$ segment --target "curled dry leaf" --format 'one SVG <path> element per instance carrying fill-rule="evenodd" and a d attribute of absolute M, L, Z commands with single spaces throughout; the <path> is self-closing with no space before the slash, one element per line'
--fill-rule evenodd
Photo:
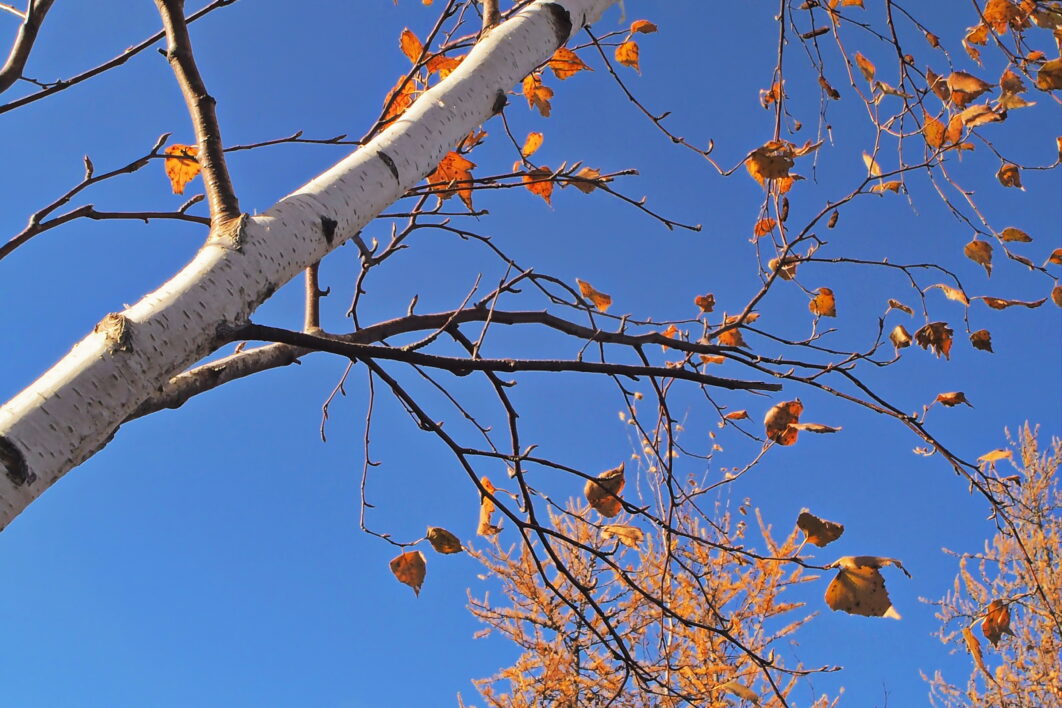
<path fill-rule="evenodd" d="M 964 627 L 961 633 L 968 650 L 973 658 L 976 665 L 987 677 L 992 678 L 985 665 L 983 659 L 982 649 L 979 641 L 974 635 L 969 627 Z"/>
<path fill-rule="evenodd" d="M 600 186 L 612 180 L 610 178 L 602 177 L 599 170 L 587 167 L 582 167 L 573 177 L 576 179 L 567 179 L 562 182 L 562 186 L 573 186 L 585 194 L 589 194 Z"/>
<path fill-rule="evenodd" d="M 590 284 L 577 278 L 576 282 L 582 295 L 590 300 L 599 311 L 606 312 L 612 302 L 612 297 L 597 290 Z"/>
<path fill-rule="evenodd" d="M 838 539 L 844 533 L 844 526 L 834 522 L 821 519 L 804 509 L 798 516 L 797 525 L 804 533 L 807 541 L 819 547 L 823 547 Z"/>
<path fill-rule="evenodd" d="M 1023 306 L 1030 309 L 1038 308 L 1046 302 L 1046 297 L 1036 301 L 1026 301 L 998 298 L 987 296 L 980 296 L 974 299 L 980 299 L 984 301 L 986 305 L 993 309 L 1000 310 L 1015 306 Z"/>
<path fill-rule="evenodd" d="M 938 402 L 947 407 L 953 407 L 962 404 L 964 404 L 972 408 L 973 407 L 966 398 L 964 392 L 948 392 L 938 394 L 935 401 Z"/>
<path fill-rule="evenodd" d="M 1062 58 L 1056 58 L 1045 63 L 1041 66 L 1037 74 L 1036 85 L 1038 89 L 1045 91 L 1058 90 L 1062 90 Z"/>
<path fill-rule="evenodd" d="M 953 341 L 953 330 L 944 322 L 932 322 L 917 330 L 914 336 L 915 342 L 926 351 L 932 350 L 937 357 L 943 355 L 950 360 L 950 351 Z"/>
<path fill-rule="evenodd" d="M 702 313 L 709 313 L 713 311 L 715 304 L 715 299 L 714 294 L 708 293 L 703 295 L 699 295 L 694 298 L 694 304 L 699 308 Z"/>
<path fill-rule="evenodd" d="M 491 536 L 501 532 L 501 527 L 497 526 L 492 523 L 492 517 L 496 509 L 494 502 L 485 493 L 481 497 L 479 521 L 477 529 L 477 534 L 483 536 Z M 488 477 L 484 476 L 479 480 L 481 484 L 488 493 L 493 494 L 496 490 Z"/>
<path fill-rule="evenodd" d="M 793 445 L 796 441 L 798 436 L 798 430 L 791 425 L 799 422 L 799 418 L 803 410 L 803 403 L 798 399 L 777 404 L 768 410 L 764 418 L 765 432 L 769 439 L 783 446 Z"/>
<path fill-rule="evenodd" d="M 903 185 L 902 181 L 896 180 L 891 181 L 885 181 L 872 186 L 870 190 L 871 193 L 882 194 L 885 192 L 899 193 Z"/>
<path fill-rule="evenodd" d="M 639 45 L 634 40 L 629 40 L 620 44 L 616 49 L 614 54 L 616 61 L 623 65 L 634 69 L 640 73 L 640 68 L 639 64 L 640 54 Z"/>
<path fill-rule="evenodd" d="M 643 33 L 648 34 L 658 31 L 658 27 L 652 22 L 645 20 L 636 20 L 631 24 L 629 32 L 632 34 L 637 33 Z"/>
<path fill-rule="evenodd" d="M 986 351 L 993 353 L 991 341 L 991 335 L 989 331 L 985 329 L 981 329 L 970 334 L 971 345 L 976 349 Z"/>
<path fill-rule="evenodd" d="M 742 347 L 746 347 L 747 345 L 739 328 L 735 327 L 724 332 L 711 336 L 719 344 L 725 346 Z M 739 321 L 740 317 L 738 314 L 734 316 L 724 316 L 724 326 L 729 326 Z M 749 322 L 753 321 L 751 316 L 745 320 Z"/>
<path fill-rule="evenodd" d="M 584 494 L 590 506 L 606 517 L 615 517 L 622 509 L 622 502 L 619 495 L 625 485 L 624 462 L 618 466 L 602 473 L 595 479 L 587 480 L 584 489 Z"/>
<path fill-rule="evenodd" d="M 906 313 L 909 315 L 914 315 L 912 308 L 894 299 L 889 299 L 887 303 L 889 310 L 895 309 Z"/>
<path fill-rule="evenodd" d="M 426 574 L 426 563 L 424 555 L 419 551 L 409 551 L 401 554 L 390 561 L 390 568 L 395 577 L 401 582 L 411 587 L 418 596 Z"/>
<path fill-rule="evenodd" d="M 1056 285 L 1052 288 L 1051 295 L 1051 299 L 1057 306 L 1062 307 L 1062 285 Z"/>
<path fill-rule="evenodd" d="M 876 70 L 875 65 L 859 52 L 856 52 L 855 57 L 855 61 L 859 69 L 863 76 L 867 81 L 872 83 L 874 81 Z"/>
<path fill-rule="evenodd" d="M 956 71 L 949 75 L 946 81 L 947 87 L 950 92 L 951 101 L 960 107 L 964 106 L 984 93 L 992 90 L 994 86 L 966 72 Z"/>
<path fill-rule="evenodd" d="M 748 419 L 750 416 L 746 410 L 739 410 L 737 411 L 733 411 L 724 415 L 724 419 L 729 420 L 739 420 Z"/>
<path fill-rule="evenodd" d="M 811 313 L 817 316 L 836 317 L 836 307 L 835 298 L 832 289 L 825 287 L 821 287 L 816 290 L 816 295 L 809 303 L 809 309 Z"/>
<path fill-rule="evenodd" d="M 818 423 L 791 423 L 790 428 L 797 430 L 821 434 L 838 432 L 843 429 L 838 426 L 830 426 Z"/>
<path fill-rule="evenodd" d="M 996 647 L 1003 634 L 1015 635 L 1010 628 L 1011 617 L 1008 604 L 999 599 L 994 599 L 987 608 L 985 616 L 982 622 L 982 631 L 985 637 Z"/>
<path fill-rule="evenodd" d="M 1047 260 L 1045 264 L 1048 263 L 1058 265 L 1062 265 L 1062 247 L 1054 250 Z"/>
<path fill-rule="evenodd" d="M 1020 169 L 1017 165 L 1010 163 L 1004 163 L 1000 168 L 996 174 L 998 180 L 1004 187 L 1014 187 L 1024 191 L 1021 181 Z"/>
<path fill-rule="evenodd" d="M 909 332 L 901 325 L 897 325 L 892 331 L 889 336 L 890 340 L 894 345 L 895 349 L 897 350 L 910 346 L 912 338 Z"/>
<path fill-rule="evenodd" d="M 642 530 L 636 527 L 628 525 L 606 525 L 602 527 L 601 532 L 602 538 L 606 540 L 613 538 L 625 546 L 636 549 L 640 546 L 644 538 L 644 534 Z"/>
<path fill-rule="evenodd" d="M 831 609 L 864 616 L 886 617 L 900 619 L 900 615 L 892 605 L 885 587 L 884 579 L 879 571 L 880 568 L 890 565 L 897 567 L 910 577 L 898 559 L 870 556 L 845 556 L 825 567 L 840 569 L 826 590 L 825 601 Z"/>
<path fill-rule="evenodd" d="M 198 152 L 198 146 L 175 144 L 167 147 L 164 152 L 167 156 L 164 161 L 164 170 L 170 181 L 173 194 L 183 194 L 185 186 L 200 172 L 200 166 L 195 158 Z"/>
<path fill-rule="evenodd" d="M 925 290 L 940 289 L 948 299 L 959 302 L 967 307 L 971 302 L 963 290 L 939 283 L 928 286 Z"/>
<path fill-rule="evenodd" d="M 458 538 L 450 532 L 440 527 L 428 527 L 426 536 L 434 550 L 442 554 L 452 554 L 461 552 L 463 548 Z"/>
<path fill-rule="evenodd" d="M 992 267 L 992 256 L 993 250 L 990 242 L 974 239 L 965 245 L 964 250 L 964 255 L 971 260 L 983 266 L 988 276 L 991 277 Z"/>
<path fill-rule="evenodd" d="M 785 280 L 791 280 L 795 277 L 798 264 L 799 264 L 799 258 L 793 257 L 780 258 L 771 259 L 768 263 L 768 271 L 771 272 L 777 271 L 779 277 Z"/>

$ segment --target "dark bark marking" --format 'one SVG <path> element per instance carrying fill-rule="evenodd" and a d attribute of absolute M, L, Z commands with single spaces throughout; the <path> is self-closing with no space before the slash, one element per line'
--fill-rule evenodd
<path fill-rule="evenodd" d="M 401 183 L 398 170 L 396 165 L 392 158 L 383 151 L 378 151 L 377 155 L 388 168 L 397 182 Z"/>
<path fill-rule="evenodd" d="M 570 14 L 567 9 L 558 3 L 552 2 L 544 3 L 544 8 L 548 11 L 554 27 L 558 47 L 563 45 L 567 42 L 571 35 L 572 29 L 572 22 Z"/>
<path fill-rule="evenodd" d="M 330 245 L 333 243 L 335 232 L 338 225 L 337 221 L 324 216 L 320 217 L 322 231 L 326 242 Z"/>
<path fill-rule="evenodd" d="M 0 463 L 4 468 L 6 475 L 15 486 L 20 486 L 31 484 L 37 480 L 36 475 L 30 472 L 23 453 L 14 443 L 4 436 L 0 436 Z"/>

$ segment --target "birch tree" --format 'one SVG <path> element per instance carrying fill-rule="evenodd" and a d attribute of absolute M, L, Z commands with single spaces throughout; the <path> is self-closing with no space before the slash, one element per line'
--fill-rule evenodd
<path fill-rule="evenodd" d="M 368 377 L 362 490 L 374 467 L 371 429 L 378 398 L 386 394 L 441 446 L 440 462 L 467 478 L 468 511 L 487 550 L 433 525 L 423 538 L 399 538 L 368 523 L 372 506 L 362 497 L 360 527 L 397 549 L 390 571 L 418 594 L 426 581 L 425 551 L 473 553 L 532 606 L 523 616 L 474 599 L 472 612 L 531 652 L 524 663 L 479 685 L 488 701 L 723 705 L 732 698 L 786 706 L 803 679 L 831 668 L 786 660 L 778 645 L 810 622 L 782 593 L 822 572 L 826 607 L 857 616 L 899 618 L 884 584 L 906 581 L 903 561 L 866 548 L 830 561 L 807 551 L 838 539 L 844 524 L 802 513 L 794 526 L 761 518 L 753 535 L 728 510 L 745 482 L 790 445 L 824 445 L 845 432 L 825 400 L 907 430 L 916 452 L 957 476 L 956 495 L 973 492 L 1003 534 L 1022 536 L 1010 480 L 980 459 L 980 443 L 938 435 L 932 422 L 977 401 L 977 380 L 956 391 L 920 389 L 917 402 L 895 393 L 917 356 L 922 368 L 949 361 L 956 350 L 987 357 L 994 353 L 990 310 L 1035 311 L 1037 325 L 1056 333 L 1061 253 L 1046 234 L 1026 232 L 1018 216 L 1050 209 L 1033 197 L 1006 211 L 980 197 L 985 188 L 1039 194 L 1057 182 L 1062 153 L 1053 133 L 1062 81 L 1060 3 L 1001 0 L 950 5 L 945 28 L 927 25 L 918 9 L 887 0 L 867 8 L 861 0 L 782 2 L 770 18 L 777 40 L 751 50 L 774 64 L 755 92 L 762 120 L 725 145 L 674 128 L 684 92 L 729 82 L 724 59 L 703 46 L 678 79 L 674 106 L 656 106 L 642 96 L 637 77 L 670 29 L 655 25 L 650 8 L 628 0 L 438 1 L 406 9 L 436 17 L 428 32 L 396 31 L 396 48 L 409 62 L 361 138 L 294 135 L 241 144 L 229 143 L 188 27 L 236 2 L 213 0 L 192 11 L 180 0 L 155 0 L 162 30 L 95 67 L 52 83 L 33 77 L 34 45 L 55 15 L 50 0 L 30 0 L 24 10 L 6 7 L 21 25 L 0 78 L 0 115 L 69 91 L 91 90 L 93 80 L 158 45 L 184 98 L 195 144 L 160 140 L 126 164 L 102 171 L 86 156 L 82 180 L 30 213 L 27 226 L 0 245 L 0 268 L 17 261 L 22 248 L 77 220 L 182 221 L 202 227 L 206 238 L 191 263 L 125 310 L 108 313 L 62 359 L 0 408 L 0 530 L 77 465 L 123 437 L 120 427 L 241 379 L 324 352 L 350 364 L 322 407 L 322 429 L 351 372 Z M 507 189 L 548 206 L 561 191 L 601 200 L 666 234 L 700 234 L 702 225 L 660 209 L 633 164 L 608 169 L 572 158 L 552 167 L 540 161 L 562 112 L 553 102 L 579 81 L 598 81 L 619 93 L 661 148 L 699 162 L 708 190 L 739 184 L 759 200 L 742 240 L 750 287 L 740 297 L 710 284 L 733 263 L 706 262 L 703 289 L 681 293 L 688 314 L 658 316 L 616 294 L 616 280 L 558 277 L 555 263 L 527 263 L 480 225 L 496 192 Z M 582 376 L 611 384 L 635 449 L 602 451 L 609 464 L 589 470 L 542 446 L 513 392 L 531 371 Z M 463 302 L 444 311 L 419 312 L 419 289 L 400 317 L 373 319 L 366 285 L 428 231 L 454 239 L 445 267 L 479 269 Z M 280 145 L 351 145 L 351 154 L 271 206 L 242 204 L 227 165 L 236 152 Z M 84 201 L 93 189 L 121 175 L 165 169 L 176 193 L 202 180 L 202 191 L 174 210 L 106 211 Z M 923 232 L 869 244 L 858 240 L 862 221 L 927 209 L 949 216 L 965 235 L 958 246 Z M 306 284 L 301 328 L 264 325 L 255 310 L 300 274 Z M 1057 627 L 1060 613 L 1043 565 L 1012 547 L 1030 595 Z M 318 264 L 345 243 L 358 253 L 353 282 L 321 284 Z M 323 327 L 322 312 L 343 289 L 350 294 L 345 331 Z M 500 331 L 513 330 L 551 354 L 532 359 Z M 500 163 L 483 145 L 502 145 L 514 163 Z M 715 123 L 735 120 L 720 99 Z M 525 136 L 516 114 L 540 121 Z M 1022 353 L 1000 351 L 999 358 L 1015 365 Z"/>

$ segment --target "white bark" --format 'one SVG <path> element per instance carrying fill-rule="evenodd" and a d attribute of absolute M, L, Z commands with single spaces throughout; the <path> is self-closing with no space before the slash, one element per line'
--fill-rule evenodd
<path fill-rule="evenodd" d="M 239 229 L 228 235 L 215 235 L 176 276 L 126 311 L 109 315 L 65 357 L 0 410 L 0 530 L 62 475 L 104 447 L 124 419 L 169 379 L 211 352 L 220 328 L 241 323 L 278 288 L 359 231 L 380 212 L 419 182 L 460 139 L 491 115 L 500 92 L 506 92 L 551 55 L 567 35 L 594 21 L 616 0 L 540 0 L 515 17 L 490 31 L 447 79 L 421 96 L 403 116 L 370 142 L 259 216 L 243 218 Z"/>

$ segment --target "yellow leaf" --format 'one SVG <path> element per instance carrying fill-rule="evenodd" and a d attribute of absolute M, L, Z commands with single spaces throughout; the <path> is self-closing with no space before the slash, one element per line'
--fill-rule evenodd
<path fill-rule="evenodd" d="M 826 590 L 825 601 L 831 609 L 864 616 L 887 617 L 897 619 L 902 618 L 892 605 L 885 587 L 884 579 L 878 569 L 887 565 L 895 565 L 907 574 L 901 563 L 894 559 L 869 556 L 846 556 L 825 567 L 840 569 Z"/>
<path fill-rule="evenodd" d="M 612 297 L 597 290 L 590 284 L 577 278 L 576 282 L 583 297 L 589 298 L 596 308 L 602 312 L 606 312 L 612 302 Z"/>
<path fill-rule="evenodd" d="M 198 146 L 175 144 L 167 147 L 164 151 L 167 156 L 164 161 L 165 172 L 170 181 L 173 194 L 183 194 L 185 186 L 200 172 L 200 166 L 196 158 Z"/>
<path fill-rule="evenodd" d="M 413 64 L 417 63 L 423 53 L 423 47 L 421 42 L 411 30 L 405 28 L 400 36 L 400 48 L 403 53 Z"/>
<path fill-rule="evenodd" d="M 979 78 L 968 73 L 960 71 L 950 73 L 947 79 L 946 83 L 951 95 L 951 101 L 958 106 L 963 107 L 987 91 L 992 90 L 993 86 Z"/>
<path fill-rule="evenodd" d="M 433 549 L 442 554 L 452 554 L 461 552 L 463 548 L 458 538 L 450 532 L 440 527 L 428 527 L 426 536 Z"/>
<path fill-rule="evenodd" d="M 992 268 L 992 257 L 993 249 L 989 242 L 975 239 L 965 245 L 964 250 L 965 256 L 971 260 L 983 266 L 988 276 L 991 276 Z"/>
<path fill-rule="evenodd" d="M 634 69 L 640 73 L 639 58 L 639 46 L 635 41 L 629 40 L 619 45 L 615 51 L 615 59 L 621 64 Z"/>
<path fill-rule="evenodd" d="M 1004 459 L 1011 458 L 1012 454 L 1012 451 L 1008 449 L 995 449 L 979 457 L 977 461 L 985 463 L 992 463 Z"/>
<path fill-rule="evenodd" d="M 864 151 L 862 155 L 863 160 L 867 168 L 869 175 L 873 177 L 879 177 L 882 173 L 881 169 L 877 162 L 871 155 Z"/>
<path fill-rule="evenodd" d="M 494 502 L 485 494 L 481 494 L 480 512 L 477 530 L 477 534 L 483 536 L 491 536 L 501 532 L 501 527 L 493 524 L 491 520 L 496 509 Z M 487 476 L 481 476 L 480 481 L 481 485 L 488 493 L 492 494 L 497 490 Z"/>
<path fill-rule="evenodd" d="M 548 62 L 550 68 L 559 80 L 564 80 L 572 76 L 581 71 L 587 70 L 591 70 L 578 56 L 574 51 L 564 47 L 559 47 Z"/>
<path fill-rule="evenodd" d="M 585 194 L 589 194 L 602 185 L 612 180 L 606 177 L 602 177 L 599 170 L 587 167 L 583 167 L 574 175 L 574 179 L 566 179 L 562 182 L 562 186 L 573 186 L 577 189 Z"/>
<path fill-rule="evenodd" d="M 633 549 L 637 549 L 641 544 L 644 538 L 644 534 L 642 530 L 634 526 L 613 524 L 603 526 L 601 530 L 601 535 L 604 540 L 614 538 L 622 544 Z"/>
<path fill-rule="evenodd" d="M 544 141 L 544 135 L 540 132 L 530 132 L 527 137 L 521 151 L 522 156 L 526 158 L 529 157 L 537 151 Z"/>
<path fill-rule="evenodd" d="M 835 298 L 832 289 L 825 287 L 821 287 L 816 290 L 816 295 L 809 303 L 809 309 L 811 313 L 817 316 L 836 317 L 836 307 Z"/>
<path fill-rule="evenodd" d="M 893 343 L 896 350 L 910 346 L 912 339 L 910 333 L 901 325 L 897 325 L 890 334 L 890 341 Z"/>
<path fill-rule="evenodd" d="M 1057 90 L 1062 89 L 1062 58 L 1056 58 L 1045 63 L 1041 66 L 1038 72 L 1036 82 L 1036 87 L 1044 91 Z"/>
<path fill-rule="evenodd" d="M 934 284 L 927 287 L 926 291 L 933 289 L 940 289 L 948 299 L 959 302 L 967 307 L 970 303 L 969 299 L 963 290 L 943 284 Z"/>
<path fill-rule="evenodd" d="M 964 627 L 961 632 L 969 652 L 973 658 L 976 665 L 986 676 L 991 677 L 984 663 L 983 658 L 982 651 L 980 643 L 974 635 L 969 627 Z"/>
<path fill-rule="evenodd" d="M 791 257 L 780 258 L 771 259 L 768 263 L 768 272 L 778 272 L 778 277 L 785 280 L 792 280 L 795 276 L 797 267 L 800 259 Z"/>
<path fill-rule="evenodd" d="M 419 551 L 409 551 L 403 553 L 390 561 L 390 568 L 396 579 L 414 589 L 415 594 L 419 596 L 419 591 L 424 581 L 426 570 L 426 563 L 423 554 Z"/>
<path fill-rule="evenodd" d="M 741 683 L 732 680 L 717 686 L 718 689 L 748 701 L 758 706 L 760 705 L 759 696 L 753 691 Z"/>
<path fill-rule="evenodd" d="M 872 186 L 870 190 L 871 193 L 882 193 L 889 191 L 896 193 L 899 193 L 902 186 L 902 182 L 897 180 L 893 181 L 881 182 L 880 183 Z"/>
<path fill-rule="evenodd" d="M 595 479 L 587 480 L 584 489 L 584 494 L 590 506 L 606 517 L 615 517 L 622 509 L 622 503 L 619 494 L 625 486 L 624 465 L 622 462 L 618 467 L 603 472 Z"/>
<path fill-rule="evenodd" d="M 798 515 L 797 526 L 804 532 L 806 540 L 819 547 L 824 547 L 841 536 L 844 531 L 844 525 L 818 518 L 805 509 Z"/>

